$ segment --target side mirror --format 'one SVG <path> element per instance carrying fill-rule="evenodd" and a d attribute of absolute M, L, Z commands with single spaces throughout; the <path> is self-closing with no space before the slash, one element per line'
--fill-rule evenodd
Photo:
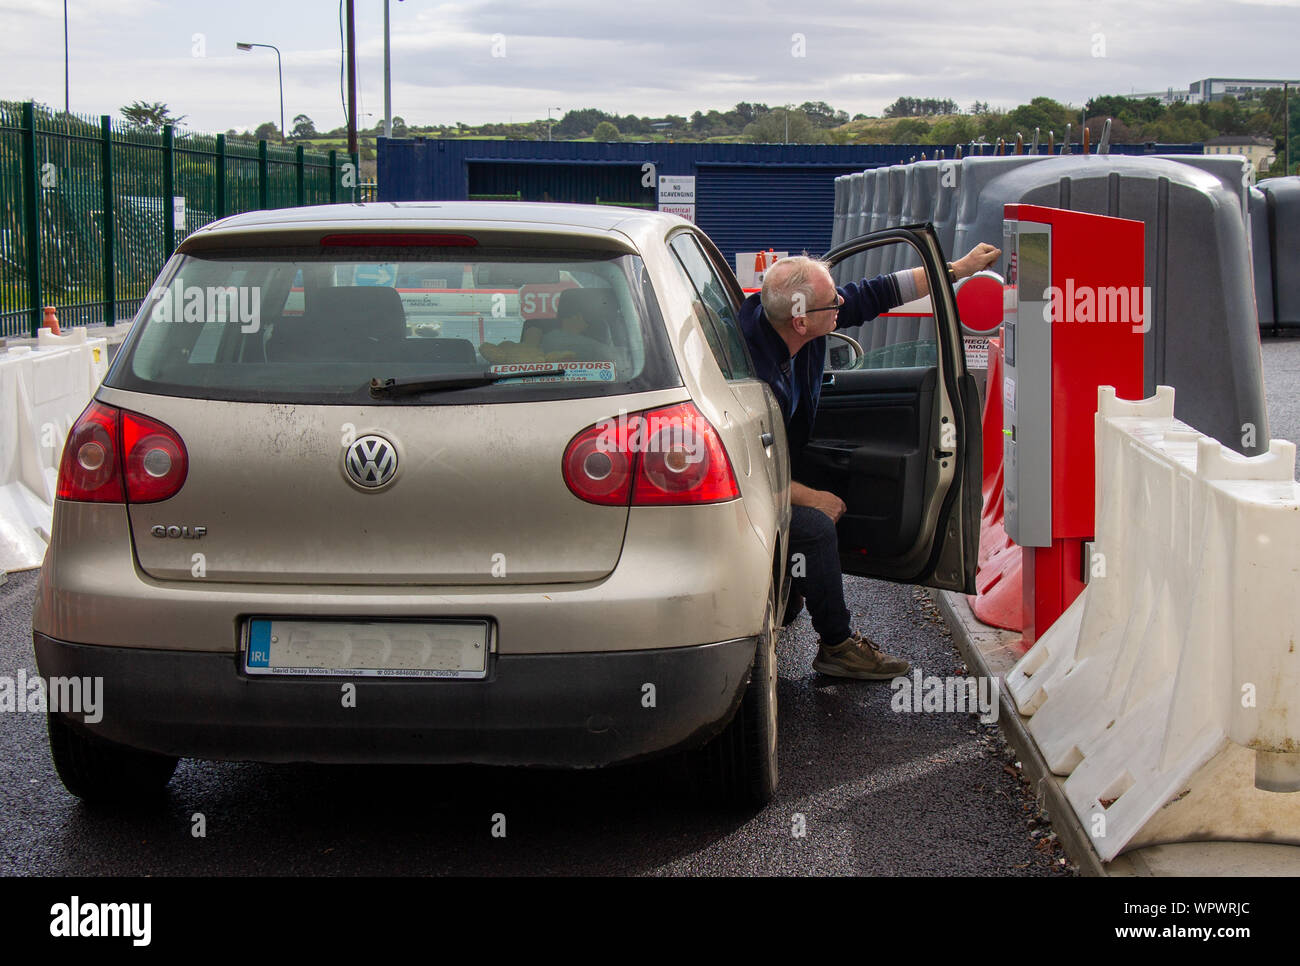
<path fill-rule="evenodd" d="M 826 371 L 840 371 L 857 369 L 865 357 L 864 351 L 859 343 L 851 337 L 841 332 L 830 332 L 827 337 L 827 353 L 825 367 Z"/>

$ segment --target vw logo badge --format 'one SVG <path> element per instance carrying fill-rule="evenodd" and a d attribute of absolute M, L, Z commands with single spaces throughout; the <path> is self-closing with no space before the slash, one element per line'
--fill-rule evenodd
<path fill-rule="evenodd" d="M 388 440 L 378 435 L 366 435 L 356 439 L 345 451 L 344 464 L 348 476 L 352 482 L 366 489 L 377 489 L 391 482 L 395 475 L 398 461 L 395 446 Z"/>

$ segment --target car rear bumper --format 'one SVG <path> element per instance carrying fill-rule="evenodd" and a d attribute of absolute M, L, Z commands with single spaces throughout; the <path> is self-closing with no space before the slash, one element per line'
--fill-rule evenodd
<path fill-rule="evenodd" d="M 33 634 L 38 668 L 44 677 L 102 678 L 100 720 L 92 724 L 82 714 L 61 712 L 70 725 L 119 744 L 179 757 L 272 762 L 383 763 L 427 762 L 592 767 L 637 759 L 704 742 L 722 730 L 740 703 L 755 653 L 755 638 L 668 649 L 570 654 L 492 655 L 488 677 L 481 681 L 255 677 L 242 674 L 235 654 L 84 645 L 59 641 L 38 632 Z M 344 702 L 344 684 L 355 684 L 355 701 Z"/>

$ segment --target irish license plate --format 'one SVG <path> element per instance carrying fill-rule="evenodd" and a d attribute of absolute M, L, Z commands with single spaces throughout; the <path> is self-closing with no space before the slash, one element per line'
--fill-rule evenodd
<path fill-rule="evenodd" d="M 448 678 L 482 679 L 487 675 L 488 621 L 462 620 L 416 622 L 366 622 L 310 621 L 256 618 L 249 621 L 245 668 L 248 674 L 368 677 Z"/>

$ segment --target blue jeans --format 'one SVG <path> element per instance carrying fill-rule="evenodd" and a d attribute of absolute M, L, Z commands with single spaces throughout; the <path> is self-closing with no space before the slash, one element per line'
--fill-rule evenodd
<path fill-rule="evenodd" d="M 845 603 L 835 524 L 821 511 L 810 507 L 792 506 L 790 533 L 791 570 L 794 589 L 803 595 L 814 627 L 823 644 L 831 646 L 841 643 L 851 634 L 850 615 Z"/>

